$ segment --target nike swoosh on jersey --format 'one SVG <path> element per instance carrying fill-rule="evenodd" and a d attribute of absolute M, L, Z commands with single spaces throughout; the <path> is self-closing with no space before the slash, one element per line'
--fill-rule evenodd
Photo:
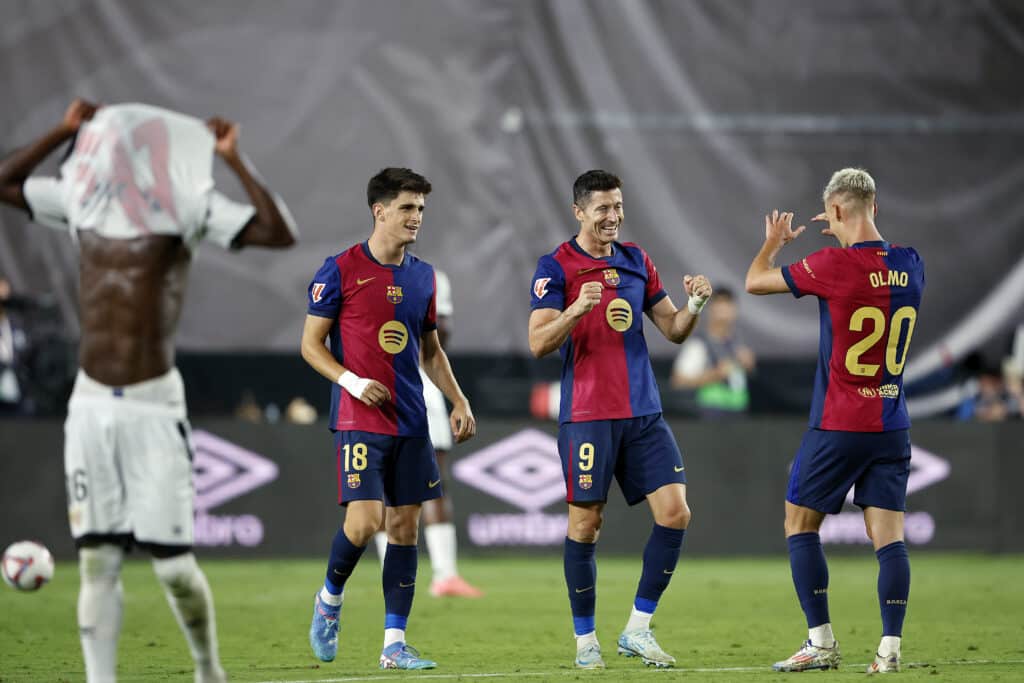
<path fill-rule="evenodd" d="M 577 270 L 577 275 L 580 275 L 600 270 L 603 270 L 603 268 L 595 267 L 585 268 Z"/>
<path fill-rule="evenodd" d="M 428 487 L 430 488 L 434 488 L 440 484 L 441 480 L 439 479 L 437 480 L 432 482 L 428 482 Z"/>
<path fill-rule="evenodd" d="M 361 286 L 375 279 L 375 276 L 363 279 L 361 279 L 357 278 L 356 282 L 357 286 Z"/>
<path fill-rule="evenodd" d="M 678 473 L 678 472 L 682 472 L 685 468 L 686 467 L 675 467 L 674 465 L 674 471 Z"/>

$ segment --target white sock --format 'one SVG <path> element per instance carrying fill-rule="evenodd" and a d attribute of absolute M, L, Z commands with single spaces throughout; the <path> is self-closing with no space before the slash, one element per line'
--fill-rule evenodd
<path fill-rule="evenodd" d="M 649 630 L 651 621 L 653 614 L 640 611 L 633 607 L 624 631 L 645 630 Z"/>
<path fill-rule="evenodd" d="M 320 596 L 321 601 L 328 605 L 337 607 L 341 605 L 343 601 L 343 592 L 336 595 L 329 592 L 326 587 L 321 587 Z"/>
<path fill-rule="evenodd" d="M 580 635 L 576 635 L 577 647 L 578 652 L 588 645 L 592 644 L 594 645 L 598 645 L 595 630 L 588 633 Z"/>
<path fill-rule="evenodd" d="M 809 629 L 809 639 L 812 645 L 817 647 L 830 648 L 834 647 L 835 640 L 830 622 Z"/>
<path fill-rule="evenodd" d="M 196 667 L 196 681 L 217 681 L 226 680 L 219 658 L 215 617 L 212 595 L 207 579 L 197 564 L 194 554 L 192 552 L 163 559 L 154 558 L 152 564 L 157 577 L 163 586 L 170 606 L 186 639 Z"/>
<path fill-rule="evenodd" d="M 456 529 L 453 523 L 447 522 L 426 525 L 423 530 L 431 563 L 433 581 L 442 581 L 457 575 L 456 560 Z"/>
<path fill-rule="evenodd" d="M 386 628 L 384 636 L 384 648 L 386 648 L 390 645 L 397 642 L 405 643 L 405 630 L 396 628 Z"/>
<path fill-rule="evenodd" d="M 386 532 L 382 531 L 378 531 L 373 536 L 380 562 L 383 564 L 387 549 L 388 541 Z"/>
<path fill-rule="evenodd" d="M 883 657 L 887 657 L 893 654 L 899 655 L 901 646 L 901 636 L 882 636 L 880 644 L 877 653 Z"/>
<path fill-rule="evenodd" d="M 117 546 L 105 544 L 97 547 L 82 548 L 79 552 L 80 586 L 77 609 L 80 638 L 88 683 L 113 683 L 116 679 L 117 647 L 123 609 L 123 588 L 119 573 L 124 552 Z"/>

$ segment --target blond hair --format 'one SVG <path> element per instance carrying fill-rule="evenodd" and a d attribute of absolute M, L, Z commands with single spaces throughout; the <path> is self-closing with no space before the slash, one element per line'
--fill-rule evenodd
<path fill-rule="evenodd" d="M 850 167 L 842 169 L 835 172 L 824 189 L 822 197 L 824 203 L 828 203 L 829 199 L 836 195 L 842 195 L 841 199 L 845 202 L 850 201 L 868 205 L 873 204 L 876 192 L 875 182 L 869 173 L 863 169 Z"/>

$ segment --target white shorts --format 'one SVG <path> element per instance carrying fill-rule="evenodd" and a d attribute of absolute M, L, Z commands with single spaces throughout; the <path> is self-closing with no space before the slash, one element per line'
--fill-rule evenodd
<path fill-rule="evenodd" d="M 428 422 L 429 437 L 435 450 L 448 451 L 452 448 L 453 440 L 447 407 L 443 393 L 432 383 L 421 368 L 420 373 L 424 389 L 424 397 Z"/>
<path fill-rule="evenodd" d="M 71 532 L 75 539 L 92 534 L 132 534 L 136 541 L 166 545 L 191 545 L 193 540 L 193 503 L 191 431 L 187 421 L 183 382 L 177 370 L 173 369 L 161 377 L 124 387 L 114 388 L 95 381 L 79 370 L 70 399 L 65 427 L 65 468 Z"/>

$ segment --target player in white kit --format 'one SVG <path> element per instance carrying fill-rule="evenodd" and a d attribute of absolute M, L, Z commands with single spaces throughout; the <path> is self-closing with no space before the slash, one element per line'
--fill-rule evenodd
<path fill-rule="evenodd" d="M 34 222 L 69 234 L 79 247 L 81 332 L 78 372 L 65 423 L 65 468 L 71 530 L 78 549 L 81 580 L 77 615 L 88 683 L 116 680 L 116 651 L 123 610 L 120 571 L 124 551 L 134 544 L 146 549 L 193 655 L 196 682 L 222 682 L 211 590 L 192 553 L 193 527 L 191 446 L 183 383 L 174 365 L 173 338 L 180 315 L 188 270 L 194 249 L 204 240 L 225 248 L 248 246 L 288 247 L 295 242 L 294 227 L 285 205 L 265 188 L 237 147 L 238 125 L 222 119 L 201 120 L 147 105 L 130 104 L 102 107 L 75 99 L 57 127 L 0 162 L 0 201 L 27 210 Z M 215 153 L 235 172 L 252 204 L 238 204 L 213 189 L 212 168 Z M 57 177 L 30 177 L 34 169 L 54 150 L 70 139 L 72 147 Z"/>
<path fill-rule="evenodd" d="M 431 594 L 436 597 L 482 597 L 482 591 L 465 581 L 458 573 L 456 531 L 452 518 L 452 507 L 450 499 L 446 495 L 441 498 L 425 501 L 422 506 L 424 533 L 432 569 Z M 447 406 L 443 394 L 429 379 L 421 367 L 420 374 L 423 384 L 430 440 L 435 450 L 438 465 L 443 478 L 448 479 L 448 453 L 452 447 L 453 441 Z M 451 321 L 454 310 L 451 284 L 447 274 L 435 268 L 436 286 L 436 310 L 438 335 L 442 346 L 446 345 L 451 333 Z M 382 563 L 387 546 L 387 534 L 381 530 L 375 536 L 375 543 Z"/>

